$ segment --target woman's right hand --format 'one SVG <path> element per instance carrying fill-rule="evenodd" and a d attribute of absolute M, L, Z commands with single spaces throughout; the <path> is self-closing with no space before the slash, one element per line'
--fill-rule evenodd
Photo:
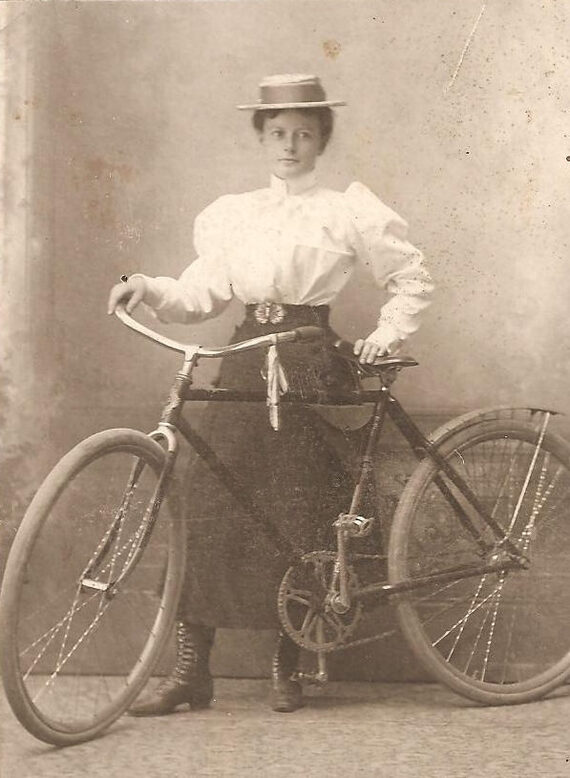
<path fill-rule="evenodd" d="M 144 278 L 135 276 L 112 287 L 109 297 L 108 304 L 108 314 L 113 314 L 120 303 L 124 304 L 126 312 L 130 314 L 143 299 L 146 291 L 146 284 Z"/>

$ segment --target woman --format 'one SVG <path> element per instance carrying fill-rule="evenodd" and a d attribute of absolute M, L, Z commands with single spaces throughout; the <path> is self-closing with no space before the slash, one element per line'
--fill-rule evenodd
<path fill-rule="evenodd" d="M 269 188 L 219 198 L 196 217 L 195 244 L 198 257 L 178 279 L 137 275 L 111 289 L 109 313 L 122 301 L 130 313 L 142 301 L 163 321 L 192 322 L 217 315 L 234 296 L 246 305 L 245 321 L 235 330 L 234 341 L 309 324 L 319 324 L 329 336 L 321 344 L 289 344 L 279 350 L 289 392 L 329 400 L 354 388 L 355 378 L 347 362 L 336 356 L 328 343 L 335 337 L 328 324 L 329 305 L 345 284 L 359 260 L 370 267 L 378 284 L 393 295 L 381 310 L 376 330 L 356 342 L 354 350 L 362 363 L 372 363 L 377 356 L 391 352 L 418 327 L 420 313 L 427 305 L 432 286 L 420 252 L 406 241 L 407 225 L 362 184 L 354 183 L 343 193 L 319 187 L 315 173 L 316 162 L 327 146 L 333 127 L 332 106 L 344 104 L 327 98 L 316 76 L 285 75 L 269 77 L 261 83 L 259 102 L 238 108 L 253 111 L 252 119 L 271 175 Z M 212 681 L 207 664 L 216 626 L 265 628 L 278 626 L 276 595 L 278 584 L 293 555 L 325 547 L 334 517 L 349 502 L 351 482 L 308 407 L 285 405 L 280 433 L 271 430 L 263 405 L 240 405 L 232 410 L 212 402 L 206 412 L 203 435 L 242 488 L 244 497 L 236 506 L 200 461 L 192 461 L 188 477 L 189 555 L 185 585 L 178 612 L 178 651 L 174 673 L 154 693 L 131 708 L 132 715 L 157 715 L 171 712 L 183 702 L 194 708 L 207 706 L 212 699 Z M 273 710 L 290 712 L 302 706 L 301 686 L 293 678 L 299 650 L 289 638 L 280 633 L 273 666 Z M 262 388 L 262 353 L 254 351 L 222 361 L 219 383 L 224 387 Z"/>

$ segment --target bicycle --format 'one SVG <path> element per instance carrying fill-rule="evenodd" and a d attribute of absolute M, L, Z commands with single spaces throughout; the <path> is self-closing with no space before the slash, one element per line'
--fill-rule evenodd
<path fill-rule="evenodd" d="M 313 550 L 295 560 L 282 578 L 277 605 L 282 627 L 299 646 L 317 654 L 317 672 L 297 674 L 300 679 L 323 684 L 327 679 L 327 655 L 393 634 L 380 628 L 365 637 L 357 637 L 372 604 L 394 603 L 404 636 L 426 671 L 459 694 L 485 704 L 518 703 L 538 699 L 570 676 L 570 641 L 565 640 L 566 605 L 558 584 L 566 578 L 565 542 L 570 540 L 564 521 L 570 495 L 570 445 L 547 428 L 554 410 L 494 407 L 463 415 L 425 437 L 390 391 L 399 371 L 417 364 L 410 356 L 379 357 L 374 365 L 360 365 L 348 348 L 362 379 L 375 378 L 376 389 L 361 389 L 334 404 L 372 404 L 351 505 L 334 520 L 336 550 Z M 156 430 L 149 434 L 129 429 L 111 429 L 90 436 L 64 456 L 43 482 L 25 515 L 11 549 L 0 594 L 0 625 L 3 680 L 8 701 L 21 724 L 35 737 L 56 745 L 72 745 L 97 736 L 125 711 L 148 680 L 170 635 L 186 562 L 184 528 L 172 483 L 180 433 L 238 498 L 239 487 L 181 413 L 185 401 L 267 401 L 272 423 L 278 427 L 279 402 L 300 402 L 295 396 L 280 396 L 273 376 L 267 376 L 268 393 L 191 388 L 192 374 L 198 360 L 267 347 L 275 365 L 279 343 L 321 337 L 320 328 L 304 327 L 214 349 L 179 343 L 135 321 L 121 308 L 116 312 L 122 322 L 145 337 L 185 356 Z M 363 516 L 363 496 L 375 473 L 374 456 L 386 416 L 392 419 L 420 461 L 403 490 L 392 521 L 387 553 L 364 553 L 359 547 L 377 519 Z"/>

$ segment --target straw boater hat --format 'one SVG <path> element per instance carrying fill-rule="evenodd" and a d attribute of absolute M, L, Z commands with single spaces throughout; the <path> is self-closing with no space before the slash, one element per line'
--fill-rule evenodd
<path fill-rule="evenodd" d="M 346 105 L 345 101 L 337 100 L 327 100 L 325 92 L 318 77 L 313 75 L 295 74 L 282 74 L 267 77 L 259 85 L 260 95 L 257 103 L 250 105 L 240 105 L 236 107 L 240 110 L 265 110 L 311 108 L 339 106 Z"/>

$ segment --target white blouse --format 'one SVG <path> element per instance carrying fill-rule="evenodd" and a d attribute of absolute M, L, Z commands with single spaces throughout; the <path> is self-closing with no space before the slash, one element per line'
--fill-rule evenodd
<path fill-rule="evenodd" d="M 319 187 L 314 172 L 289 182 L 272 176 L 270 187 L 241 194 L 221 196 L 199 214 L 195 221 L 194 240 L 197 258 L 178 279 L 137 275 L 146 281 L 145 301 L 162 321 L 191 322 L 217 315 L 234 296 L 244 303 L 270 302 L 316 306 L 331 303 L 347 282 L 358 261 L 370 267 L 379 286 L 386 289 L 393 296 L 381 309 L 377 328 L 368 338 L 389 350 L 419 327 L 419 313 L 427 306 L 433 286 L 421 253 L 406 240 L 407 224 L 361 183 L 352 183 L 344 193 Z"/>

